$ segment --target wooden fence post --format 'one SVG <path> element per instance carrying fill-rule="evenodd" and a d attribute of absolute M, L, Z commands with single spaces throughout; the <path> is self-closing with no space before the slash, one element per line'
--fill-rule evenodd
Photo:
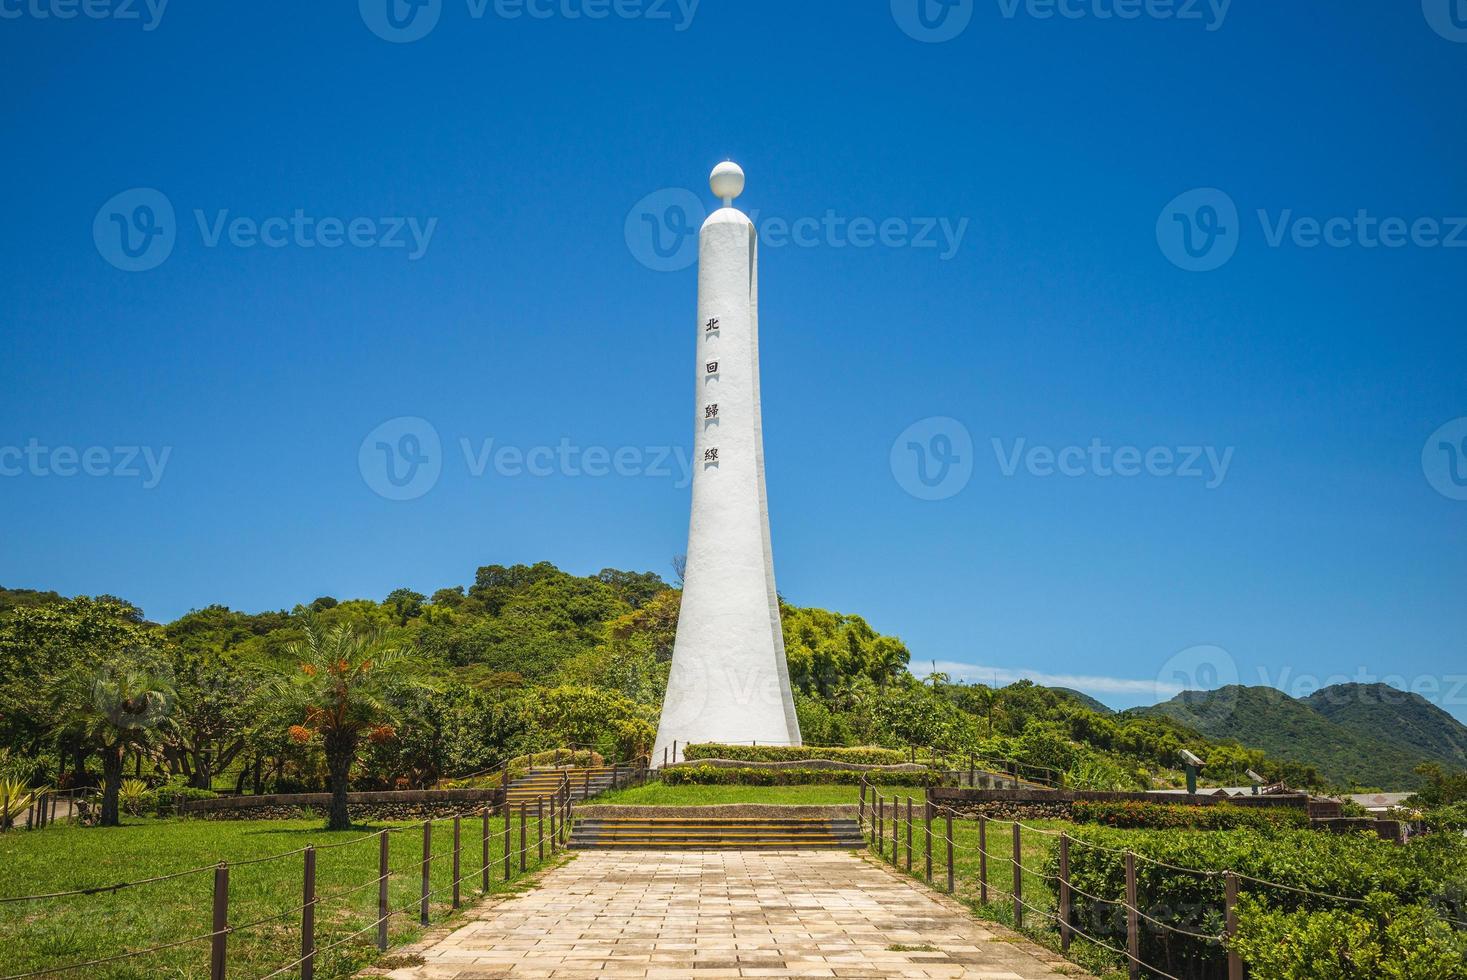
<path fill-rule="evenodd" d="M 227 863 L 221 861 L 215 868 L 212 910 L 212 931 L 210 980 L 226 980 L 227 963 L 229 870 Z"/>
<path fill-rule="evenodd" d="M 504 824 L 503 828 L 504 848 L 504 879 L 507 883 L 513 875 L 511 861 L 512 852 L 511 845 L 511 809 L 507 794 L 503 803 Z"/>
<path fill-rule="evenodd" d="M 559 844 L 558 827 L 558 791 L 551 797 L 549 809 L 550 821 L 550 829 L 551 853 L 554 854 L 557 849 Z"/>
<path fill-rule="evenodd" d="M 879 857 L 881 852 L 884 835 L 885 799 L 878 794 L 875 801 L 875 816 L 874 831 L 872 838 Z"/>
<path fill-rule="evenodd" d="M 490 814 L 489 807 L 484 807 L 482 814 L 482 836 L 481 845 L 482 853 L 481 892 L 488 894 L 490 887 L 490 849 L 491 845 L 490 836 Z"/>
<path fill-rule="evenodd" d="M 520 865 L 519 869 L 523 874 L 527 869 L 527 845 L 526 826 L 527 802 L 521 799 L 519 806 L 519 849 Z"/>
<path fill-rule="evenodd" d="M 909 796 L 906 801 L 906 830 L 905 839 L 906 851 L 905 870 L 910 874 L 913 866 L 913 798 Z"/>
<path fill-rule="evenodd" d="M 456 814 L 453 818 L 453 839 L 452 872 L 453 877 L 452 892 L 452 908 L 457 909 L 461 906 L 461 818 Z"/>
<path fill-rule="evenodd" d="M 1062 951 L 1068 951 L 1071 940 L 1071 901 L 1069 851 L 1069 835 L 1063 832 L 1059 838 L 1058 860 L 1059 868 L 1058 881 L 1059 889 L 1058 893 L 1060 942 Z"/>
<path fill-rule="evenodd" d="M 1020 823 L 1016 818 L 1012 825 L 1012 849 L 1013 879 L 1012 888 L 1014 923 L 1016 929 L 1021 929 L 1023 918 L 1022 889 L 1022 829 Z"/>
<path fill-rule="evenodd" d="M 858 805 L 858 828 L 860 828 L 864 837 L 865 821 L 866 779 L 863 773 L 859 786 Z"/>
<path fill-rule="evenodd" d="M 385 951 L 388 947 L 388 937 L 389 927 L 388 920 L 389 852 L 390 844 L 387 830 L 382 830 L 379 835 L 378 917 L 377 930 L 377 940 L 379 951 Z"/>
<path fill-rule="evenodd" d="M 924 851 L 924 870 L 926 882 L 930 885 L 933 880 L 932 849 L 932 827 L 933 807 L 931 802 L 928 798 L 924 803 L 924 830 L 925 834 Z"/>
<path fill-rule="evenodd" d="M 544 861 L 545 853 L 544 798 L 543 794 L 537 797 L 537 836 L 538 858 L 540 862 Z"/>
<path fill-rule="evenodd" d="M 303 900 L 301 924 L 301 980 L 313 980 L 315 955 L 314 921 L 316 900 L 315 895 L 316 863 L 316 849 L 309 844 L 304 851 Z"/>
<path fill-rule="evenodd" d="M 946 850 L 947 891 L 950 895 L 955 893 L 954 841 L 953 820 L 952 810 L 948 808 L 945 812 L 945 824 L 947 845 Z"/>
<path fill-rule="evenodd" d="M 429 924 L 429 909 L 430 891 L 432 820 L 425 820 L 423 826 L 423 841 L 421 875 L 420 912 L 419 916 L 420 924 L 425 926 Z"/>
<path fill-rule="evenodd" d="M 1234 872 L 1228 870 L 1225 874 L 1225 898 L 1226 934 L 1229 940 L 1235 939 L 1238 931 L 1238 919 L 1236 907 L 1238 895 L 1238 878 Z M 1244 973 L 1241 955 L 1230 946 L 1227 955 L 1228 980 L 1243 980 Z"/>
<path fill-rule="evenodd" d="M 1126 851 L 1125 856 L 1125 897 L 1126 901 L 1129 974 L 1132 980 L 1139 980 L 1141 975 L 1140 962 L 1140 944 L 1137 883 L 1134 852 Z"/>
<path fill-rule="evenodd" d="M 986 848 L 987 826 L 987 816 L 980 813 L 978 818 L 979 850 L 980 902 L 986 904 L 988 900 L 987 852 Z"/>
<path fill-rule="evenodd" d="M 891 860 L 894 868 L 899 866 L 899 856 L 900 801 L 894 796 L 892 802 L 892 809 Z"/>

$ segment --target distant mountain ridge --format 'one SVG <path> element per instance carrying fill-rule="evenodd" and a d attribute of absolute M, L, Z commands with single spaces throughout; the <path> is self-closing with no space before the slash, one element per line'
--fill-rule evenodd
<path fill-rule="evenodd" d="M 1423 782 L 1413 769 L 1427 761 L 1453 768 L 1467 767 L 1467 727 L 1422 697 L 1382 685 L 1342 684 L 1324 688 L 1301 701 L 1273 688 L 1234 685 L 1211 691 L 1188 691 L 1153 707 L 1132 709 L 1133 714 L 1169 717 L 1210 737 L 1234 740 L 1282 758 L 1314 766 L 1328 779 L 1339 784 L 1401 791 L 1415 789 Z"/>

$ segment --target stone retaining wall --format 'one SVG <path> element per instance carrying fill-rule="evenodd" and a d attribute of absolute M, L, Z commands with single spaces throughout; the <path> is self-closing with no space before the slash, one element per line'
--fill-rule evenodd
<path fill-rule="evenodd" d="M 887 765 L 855 763 L 824 759 L 769 761 L 747 761 L 720 759 L 699 759 L 669 764 L 664 770 L 688 767 L 706 766 L 716 768 L 739 768 L 781 770 L 832 770 L 878 772 L 926 772 L 930 768 L 924 765 L 907 763 Z"/>
<path fill-rule="evenodd" d="M 1282 807 L 1308 810 L 1311 798 L 1303 794 L 1286 794 L 1237 797 L 1173 794 L 1163 795 L 1135 792 L 1118 792 L 1028 789 L 979 789 L 932 787 L 928 794 L 933 803 L 951 808 L 960 815 L 975 817 L 979 815 L 1000 819 L 1070 819 L 1072 805 L 1077 802 L 1133 802 L 1154 804 L 1206 806 L 1229 804 L 1247 807 Z"/>
<path fill-rule="evenodd" d="M 731 804 L 684 806 L 663 806 L 592 804 L 573 806 L 573 817 L 586 819 L 671 817 L 694 819 L 727 818 L 771 818 L 856 819 L 857 805 L 790 805 L 768 804 Z"/>

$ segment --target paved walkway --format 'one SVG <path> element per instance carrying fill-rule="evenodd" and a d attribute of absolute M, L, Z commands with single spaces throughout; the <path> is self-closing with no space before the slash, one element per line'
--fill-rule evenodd
<path fill-rule="evenodd" d="M 842 851 L 766 852 L 736 851 L 686 852 L 587 851 L 545 874 L 538 887 L 517 896 L 490 901 L 469 913 L 470 923 L 399 953 L 421 954 L 424 964 L 391 973 L 400 980 L 493 980 L 524 977 L 964 977 L 1015 980 L 1082 976 L 1082 971 L 1007 932 L 973 921 L 963 908 L 913 882 Z"/>

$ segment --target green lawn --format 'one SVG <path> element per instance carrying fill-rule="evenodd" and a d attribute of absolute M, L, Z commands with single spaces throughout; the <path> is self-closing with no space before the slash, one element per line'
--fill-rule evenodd
<path fill-rule="evenodd" d="M 669 785 L 653 782 L 646 785 L 611 792 L 595 797 L 593 803 L 658 806 L 683 806 L 748 803 L 784 804 L 857 804 L 860 787 L 833 785 L 760 786 L 714 785 Z"/>
<path fill-rule="evenodd" d="M 416 899 L 421 889 L 422 824 L 380 823 L 341 833 L 326 833 L 320 819 L 287 821 L 219 821 L 132 819 L 120 828 L 82 828 L 60 825 L 37 832 L 12 832 L 0 836 L 0 977 L 63 966 L 205 935 L 211 931 L 212 870 L 111 893 L 12 903 L 3 898 L 100 886 L 192 869 L 222 860 L 233 863 L 288 852 L 312 844 L 317 847 L 317 947 L 344 942 L 317 957 L 317 978 L 347 977 L 374 959 L 379 843 L 373 833 L 389 826 L 403 829 L 390 835 L 389 908 L 412 907 L 391 919 L 390 941 L 394 947 L 418 935 Z M 230 977 L 260 977 L 299 957 L 303 856 L 296 853 L 281 860 L 230 868 L 230 924 L 239 927 L 280 914 L 280 918 L 228 936 Z M 209 945 L 206 941 L 67 974 L 92 980 L 208 977 Z M 433 923 L 451 914 L 452 821 L 433 824 L 430 904 Z M 480 895 L 481 822 L 476 818 L 462 823 L 461 886 L 465 903 Z M 492 820 L 491 892 L 517 887 L 519 823 L 511 831 L 514 875 L 507 886 L 503 875 L 503 820 Z M 529 870 L 537 868 L 538 823 L 530 819 L 527 830 Z"/>

